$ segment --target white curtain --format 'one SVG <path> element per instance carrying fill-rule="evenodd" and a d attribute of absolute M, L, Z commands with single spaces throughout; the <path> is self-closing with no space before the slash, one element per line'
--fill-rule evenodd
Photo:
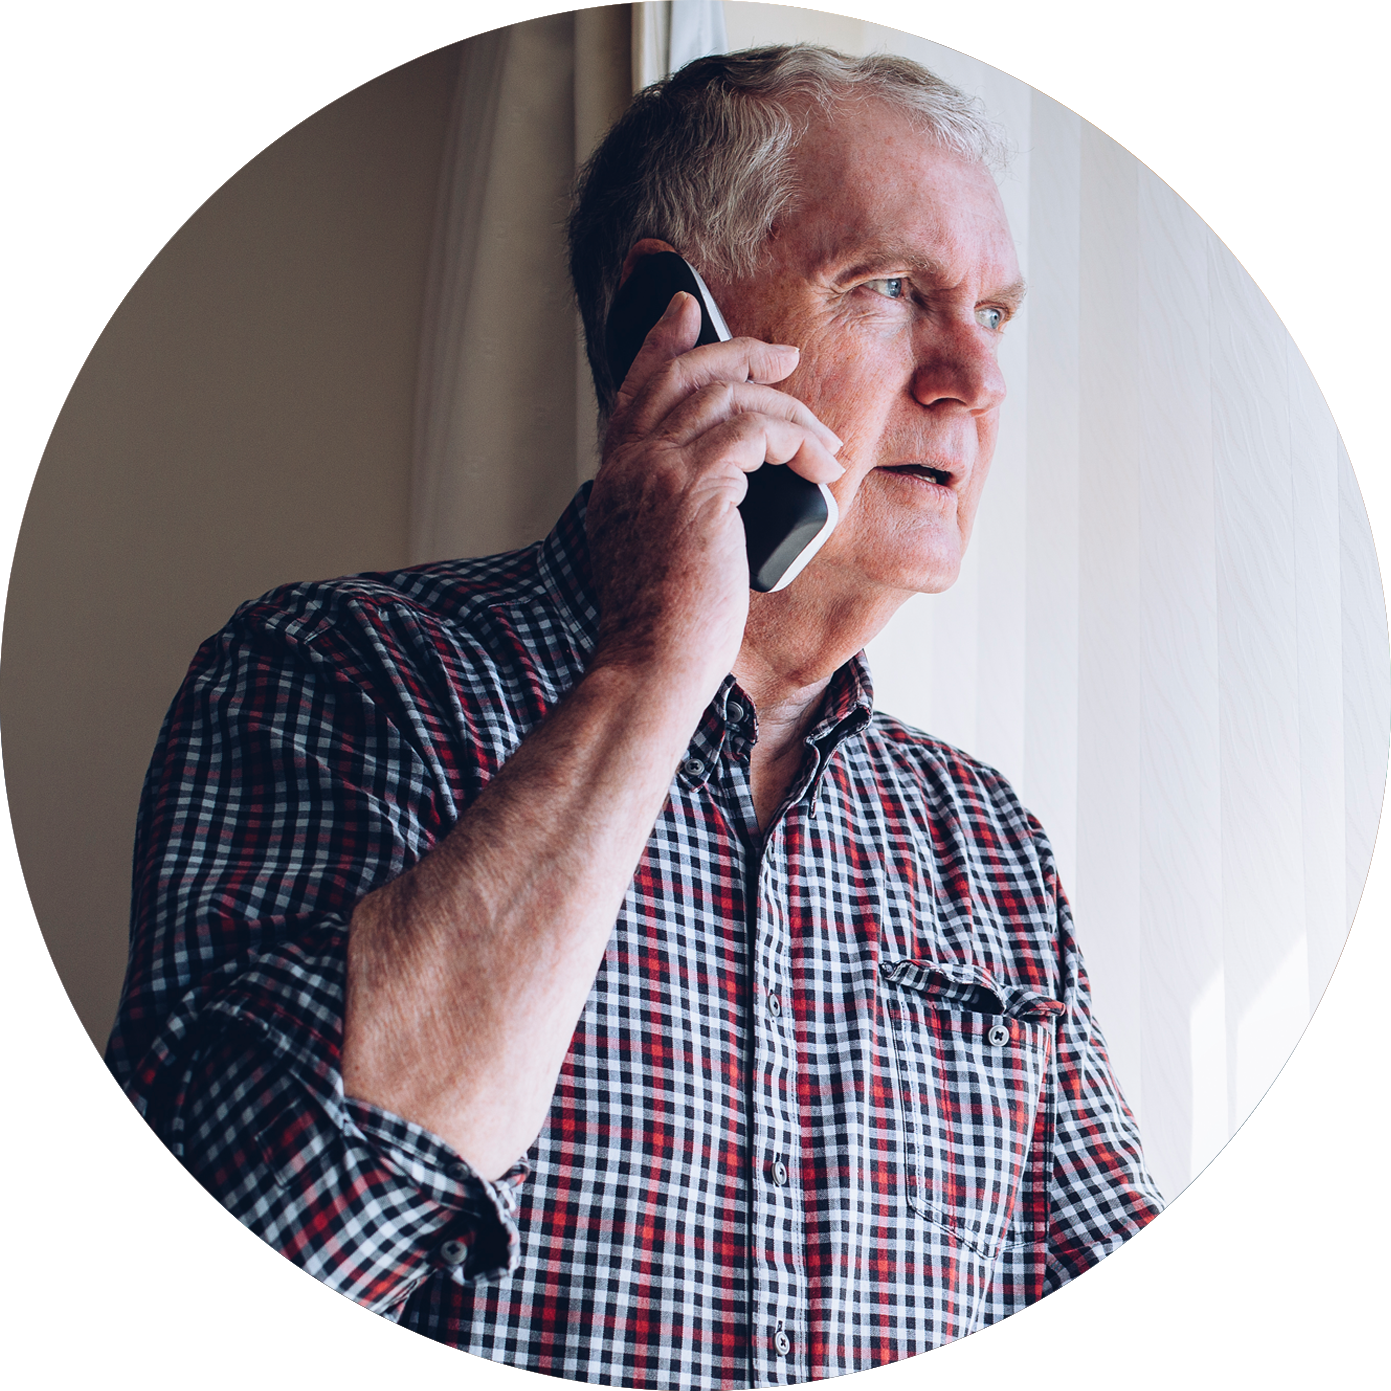
<path fill-rule="evenodd" d="M 1350 464 L 1316 383 L 1268 302 L 1219 240 L 1169 188 L 1101 132 L 1041 94 L 968 57 L 911 36 L 855 23 L 854 47 L 900 51 L 981 97 L 1018 152 L 1000 186 L 1031 288 L 1022 317 L 1007 333 L 1003 364 L 1010 389 L 997 453 L 962 578 L 948 594 L 913 599 L 869 649 L 878 705 L 1000 768 L 1044 824 L 1057 848 L 1110 1050 L 1161 1186 L 1172 1197 L 1207 1163 L 1259 1100 L 1299 1037 L 1338 957 L 1366 875 L 1381 807 L 1391 714 L 1386 615 L 1370 528 Z M 768 37 L 741 33 L 731 4 L 731 44 Z M 787 37 L 796 36 L 798 12 L 786 10 Z"/>
<path fill-rule="evenodd" d="M 419 360 L 412 499 L 411 553 L 415 561 L 493 552 L 528 543 L 547 531 L 576 488 L 595 469 L 594 402 L 566 273 L 563 228 L 574 173 L 630 97 L 630 6 L 620 5 L 549 16 L 465 41 L 441 185 Z"/>
<path fill-rule="evenodd" d="M 883 48 L 915 58 L 982 99 L 1018 151 L 1000 187 L 1032 290 L 1002 349 L 1010 390 L 994 467 L 961 580 L 948 594 L 912 600 L 869 650 L 880 706 L 1000 767 L 1050 832 L 1072 900 L 1103 1026 L 1161 1187 L 1172 1197 L 1211 1158 L 1260 1097 L 1294 1045 L 1335 964 L 1369 864 L 1386 770 L 1391 683 L 1381 580 L 1357 484 L 1329 413 L 1300 355 L 1256 286 L 1190 208 L 1114 142 L 1064 108 L 992 68 L 924 40 L 832 15 L 768 5 L 700 5 L 680 0 L 556 16 L 469 41 L 461 77 L 456 143 L 444 179 L 430 324 L 423 347 L 415 505 L 417 558 L 487 553 L 541 537 L 593 463 L 593 403 L 569 308 L 559 227 L 576 163 L 638 85 L 695 55 L 723 14 L 729 47 L 807 39 L 859 53 Z"/>
<path fill-rule="evenodd" d="M 658 3 L 606 6 L 551 16 L 479 36 L 464 43 L 441 189 L 419 364 L 410 549 L 414 560 L 484 553 L 527 543 L 544 534 L 573 491 L 596 468 L 595 401 L 566 277 L 563 225 L 575 172 L 636 89 L 725 44 L 724 9 L 718 0 L 662 0 Z"/>
<path fill-rule="evenodd" d="M 651 84 L 699 57 L 727 50 L 727 40 L 724 7 L 720 0 L 647 0 L 632 5 L 632 75 L 634 92 Z"/>

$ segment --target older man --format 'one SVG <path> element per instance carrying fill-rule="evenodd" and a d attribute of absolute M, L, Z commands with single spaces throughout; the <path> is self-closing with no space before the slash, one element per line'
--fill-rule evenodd
<path fill-rule="evenodd" d="M 288 589 L 246 606 L 201 652 L 169 717 L 147 785 L 138 835 L 134 948 L 111 1064 L 163 1137 L 230 1210 L 322 1280 L 430 1336 L 541 1371 L 618 1384 L 724 1386 L 802 1382 L 926 1350 L 1021 1307 L 1093 1263 L 1146 1223 L 1160 1205 L 1107 1061 L 1048 843 L 1001 777 L 960 753 L 873 711 L 862 647 L 911 593 L 941 591 L 955 580 L 988 471 L 1005 389 L 996 353 L 1023 287 L 989 163 L 992 137 L 960 94 L 910 63 L 793 48 L 703 60 L 640 97 L 590 164 L 571 226 L 572 261 L 608 427 L 600 472 L 542 544 L 509 556 Z M 817 558 L 786 591 L 750 595 L 738 502 L 758 467 L 785 467 L 831 487 L 843 518 Z M 620 384 L 595 351 L 615 288 L 643 256 L 673 248 L 702 271 L 737 338 L 696 348 L 698 305 L 676 296 Z"/>

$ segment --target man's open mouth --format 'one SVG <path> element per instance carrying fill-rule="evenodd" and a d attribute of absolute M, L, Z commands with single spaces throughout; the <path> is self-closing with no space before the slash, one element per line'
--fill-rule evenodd
<path fill-rule="evenodd" d="M 954 477 L 949 470 L 940 469 L 920 464 L 906 464 L 897 466 L 886 466 L 885 471 L 900 475 L 915 477 L 949 487 Z"/>

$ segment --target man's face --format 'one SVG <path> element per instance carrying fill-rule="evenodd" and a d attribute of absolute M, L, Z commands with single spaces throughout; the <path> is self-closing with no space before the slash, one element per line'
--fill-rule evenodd
<path fill-rule="evenodd" d="M 710 283 L 733 332 L 800 347 L 799 368 L 780 386 L 806 403 L 846 444 L 838 458 L 848 471 L 833 487 L 843 518 L 810 570 L 825 584 L 838 572 L 856 588 L 939 592 L 957 577 L 993 452 L 1005 386 L 997 361 L 1000 336 L 1023 294 L 1014 245 L 993 178 L 986 168 L 945 152 L 891 110 L 872 104 L 841 110 L 832 124 L 814 123 L 796 155 L 802 196 L 792 215 L 774 229 L 769 256 L 755 277 Z"/>

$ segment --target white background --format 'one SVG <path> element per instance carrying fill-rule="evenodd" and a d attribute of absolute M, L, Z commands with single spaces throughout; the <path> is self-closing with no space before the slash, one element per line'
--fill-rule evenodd
<path fill-rule="evenodd" d="M 52 4 L 7 20 L 3 118 L 5 149 L 4 470 L 0 477 L 0 517 L 8 556 L 42 446 L 82 359 L 129 286 L 167 238 L 216 187 L 287 128 L 363 80 L 473 30 L 545 12 L 544 4 L 246 2 L 239 4 Z M 1383 556 L 1391 553 L 1391 498 L 1378 410 L 1391 362 L 1378 302 L 1387 220 L 1382 19 L 1349 0 L 1310 6 L 1181 0 L 1147 11 L 1107 3 L 847 4 L 838 8 L 968 51 L 1069 105 L 1127 147 L 1184 196 L 1230 246 L 1282 316 L 1324 391 L 1356 468 Z M 242 1385 L 249 1373 L 270 1388 L 330 1380 L 353 1386 L 404 1376 L 497 1386 L 523 1376 L 433 1345 L 357 1309 L 281 1260 L 212 1203 L 157 1144 L 109 1080 L 63 995 L 35 927 L 6 827 L 0 833 L 8 991 L 2 1016 L 6 1057 L 4 1346 L 20 1385 Z M 1344 957 L 1299 1049 L 1249 1123 L 1160 1221 L 1085 1278 L 1008 1322 L 919 1360 L 864 1374 L 886 1386 L 928 1376 L 1054 1380 L 1124 1386 L 1336 1385 L 1381 1362 L 1379 1328 L 1387 1309 L 1386 1086 L 1381 1062 L 1391 870 L 1383 842 Z"/>

